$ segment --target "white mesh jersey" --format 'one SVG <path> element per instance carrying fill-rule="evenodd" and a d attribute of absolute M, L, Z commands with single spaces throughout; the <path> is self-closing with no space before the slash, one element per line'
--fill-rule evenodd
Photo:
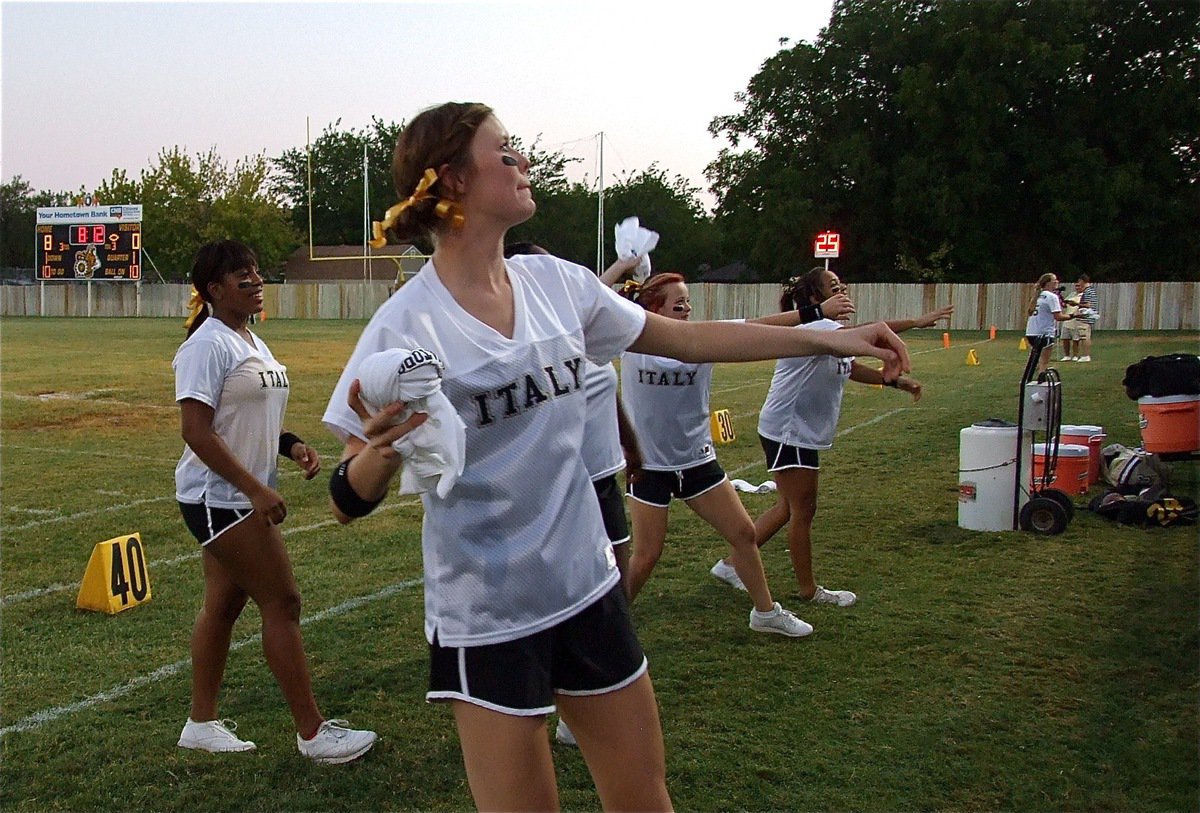
<path fill-rule="evenodd" d="M 1060 300 L 1055 293 L 1048 291 L 1043 291 L 1039 294 L 1035 313 L 1027 319 L 1026 336 L 1045 336 L 1054 337 L 1056 330 L 1056 321 L 1053 314 L 1061 312 L 1062 308 Z"/>
<path fill-rule="evenodd" d="M 595 481 L 620 471 L 626 467 L 620 441 L 616 406 L 618 374 L 612 362 L 601 365 L 585 362 L 586 417 L 582 453 L 585 466 L 591 480 Z"/>
<path fill-rule="evenodd" d="M 713 371 L 712 363 L 693 364 L 662 357 L 629 352 L 622 355 L 620 369 L 622 404 L 636 432 L 643 459 L 643 468 L 648 470 L 673 471 L 689 468 L 715 459 L 709 419 L 709 394 Z"/>
<path fill-rule="evenodd" d="M 194 399 L 214 409 L 213 429 L 250 473 L 261 482 L 276 488 L 277 454 L 289 393 L 289 383 L 285 367 L 275 359 L 264 342 L 252 334 L 253 346 L 218 319 L 209 316 L 178 349 L 172 364 L 176 379 L 176 401 Z M 252 503 L 242 492 L 206 466 L 190 447 L 186 447 L 175 470 L 177 501 L 223 508 L 250 508 Z"/>
<path fill-rule="evenodd" d="M 767 396 L 759 416 L 758 431 L 760 435 L 776 442 L 807 449 L 827 449 L 831 447 L 835 436 L 846 381 L 849 377 L 854 357 L 816 356 L 778 359 Z M 796 329 L 837 330 L 843 325 L 834 320 L 822 319 Z"/>
<path fill-rule="evenodd" d="M 339 438 L 363 437 L 360 421 L 347 404 L 348 389 L 361 358 L 387 348 L 420 346 L 435 353 L 445 365 L 442 389 L 466 425 L 465 472 L 443 500 L 430 491 L 422 495 L 425 512 L 422 533 L 425 581 L 426 638 L 446 646 L 472 646 L 503 642 L 534 634 L 577 613 L 618 582 L 619 577 L 592 486 L 581 457 L 585 416 L 584 357 L 599 363 L 610 361 L 641 334 L 645 311 L 605 288 L 589 270 L 546 255 L 522 255 L 505 261 L 514 296 L 514 338 L 506 338 L 465 311 L 442 284 L 431 261 L 378 309 L 361 336 L 331 398 L 322 420 Z"/>

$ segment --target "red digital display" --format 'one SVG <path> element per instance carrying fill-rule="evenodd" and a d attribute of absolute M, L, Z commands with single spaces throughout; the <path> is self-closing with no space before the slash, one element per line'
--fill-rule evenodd
<path fill-rule="evenodd" d="M 818 258 L 825 257 L 830 257 L 835 258 L 839 256 L 840 246 L 840 234 L 833 232 L 823 232 L 817 236 L 814 246 L 814 256 Z"/>
<path fill-rule="evenodd" d="M 86 225 L 70 226 L 70 243 L 73 245 L 83 245 L 104 243 L 106 240 L 106 228 L 105 224 L 90 224 Z"/>

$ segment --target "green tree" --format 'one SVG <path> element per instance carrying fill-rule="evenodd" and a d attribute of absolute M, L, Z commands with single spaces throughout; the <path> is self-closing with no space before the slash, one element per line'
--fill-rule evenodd
<path fill-rule="evenodd" d="M 948 0 L 838 0 L 830 24 L 815 43 L 785 47 L 766 62 L 739 99 L 741 111 L 714 119 L 709 130 L 730 142 L 708 169 L 729 251 L 738 246 L 752 264 L 783 276 L 796 255 L 811 257 L 811 236 L 825 227 L 842 232 L 845 251 L 838 268 L 851 279 L 1027 280 L 1048 269 L 1069 279 L 1081 271 L 1103 278 L 1194 278 L 1200 270 L 1200 239 L 1193 223 L 1200 204 L 1197 164 L 1200 104 L 1195 93 L 1199 52 L 1196 3 L 1139 3 L 1098 0 L 952 2 Z"/>
<path fill-rule="evenodd" d="M 719 239 L 699 197 L 700 191 L 681 176 L 668 177 L 665 171 L 654 162 L 649 168 L 627 174 L 606 191 L 605 212 L 607 222 L 605 232 L 606 262 L 611 262 L 616 256 L 613 226 L 630 216 L 637 216 L 642 225 L 659 233 L 660 241 L 650 255 L 654 271 L 673 271 L 693 280 L 718 258 Z"/>
<path fill-rule="evenodd" d="M 154 163 L 134 181 L 123 170 L 117 170 L 96 190 L 103 201 L 143 204 L 143 246 L 155 268 L 168 282 L 187 279 L 197 246 L 214 239 L 239 239 L 254 250 L 264 274 L 275 276 L 299 241 L 289 221 L 290 212 L 269 183 L 271 166 L 262 153 L 237 161 L 231 168 L 213 149 L 193 156 L 180 147 L 162 150 Z"/>
<path fill-rule="evenodd" d="M 18 175 L 0 185 L 0 267 L 11 269 L 35 269 L 36 211 L 38 207 L 66 205 L 68 196 L 65 192 L 56 193 L 35 191 L 22 176 Z"/>
<path fill-rule="evenodd" d="M 365 151 L 369 217 L 366 230 L 369 237 L 370 220 L 379 220 L 388 208 L 397 202 L 391 175 L 392 157 L 396 141 L 403 125 L 374 118 L 370 125 L 360 130 L 340 130 L 340 119 L 325 128 L 306 150 L 295 148 L 287 150 L 273 161 L 272 189 L 291 206 L 293 227 L 302 235 L 308 235 L 310 230 L 309 192 L 312 200 L 311 238 L 314 245 L 361 245 L 364 238 L 364 156 Z"/>

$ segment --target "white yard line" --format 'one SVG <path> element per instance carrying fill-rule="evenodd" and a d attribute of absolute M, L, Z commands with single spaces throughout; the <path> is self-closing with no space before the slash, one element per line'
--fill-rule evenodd
<path fill-rule="evenodd" d="M 190 657 L 160 667 L 153 671 L 136 677 L 124 683 L 92 695 L 75 703 L 43 709 L 0 729 L 0 738 L 9 734 L 35 730 L 54 721 L 120 698 L 136 690 L 177 674 L 189 668 L 191 661 Z M 422 579 L 413 579 L 388 586 L 374 593 L 355 597 L 300 620 L 302 626 L 346 614 L 369 603 L 388 598 L 408 589 L 422 584 Z M 232 642 L 230 652 L 261 641 L 261 633 L 256 633 Z"/>

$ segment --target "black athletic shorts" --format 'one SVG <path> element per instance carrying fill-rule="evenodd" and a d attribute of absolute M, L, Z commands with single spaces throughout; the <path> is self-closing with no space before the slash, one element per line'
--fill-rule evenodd
<path fill-rule="evenodd" d="M 819 455 L 817 450 L 783 444 L 759 435 L 760 442 L 765 454 L 767 471 L 772 472 L 790 468 L 796 468 L 819 469 Z"/>
<path fill-rule="evenodd" d="M 225 531 L 249 517 L 253 512 L 251 508 L 237 509 L 211 507 L 203 503 L 197 504 L 178 502 L 179 506 L 185 522 L 189 530 L 204 547 Z"/>
<path fill-rule="evenodd" d="M 592 482 L 594 487 L 600 507 L 607 536 L 610 542 L 614 546 L 628 542 L 630 538 L 630 532 L 625 510 L 624 496 L 617 482 L 617 477 L 615 473 Z"/>
<path fill-rule="evenodd" d="M 509 715 L 530 716 L 547 714 L 555 710 L 554 695 L 601 695 L 626 687 L 647 671 L 647 660 L 635 635 L 624 591 L 619 583 L 606 594 L 574 616 L 549 629 L 513 641 L 472 647 L 442 647 L 436 639 L 430 646 L 430 686 L 425 698 L 430 702 L 460 700 Z"/>
<path fill-rule="evenodd" d="M 637 482 L 629 484 L 627 494 L 640 502 L 658 507 L 668 507 L 673 497 L 687 501 L 699 496 L 717 486 L 726 480 L 726 474 L 716 459 L 684 470 L 664 471 L 643 469 Z"/>

